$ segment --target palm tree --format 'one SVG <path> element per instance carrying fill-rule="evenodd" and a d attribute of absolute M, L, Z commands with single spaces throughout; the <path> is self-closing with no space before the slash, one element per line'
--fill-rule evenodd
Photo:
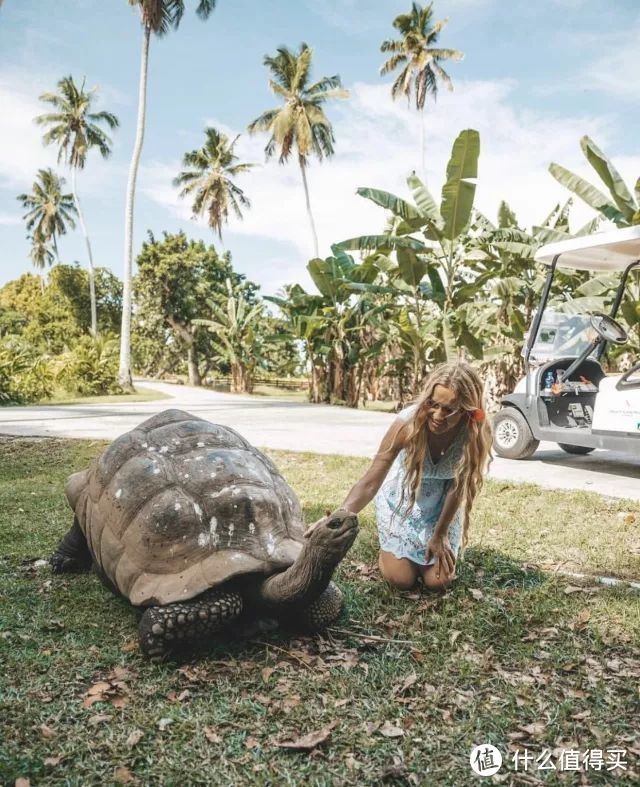
<path fill-rule="evenodd" d="M 152 32 L 159 37 L 166 35 L 171 29 L 178 29 L 185 10 L 184 0 L 128 0 L 130 5 L 139 8 L 143 30 L 143 39 L 139 87 L 138 112 L 135 142 L 130 167 L 126 195 L 122 318 L 118 381 L 123 388 L 131 390 L 132 384 L 130 367 L 131 345 L 132 273 L 132 258 L 134 203 L 137 174 L 144 138 L 146 107 L 147 78 L 150 40 Z M 206 20 L 215 7 L 216 0 L 199 0 L 196 12 L 201 19 Z"/>
<path fill-rule="evenodd" d="M 17 198 L 28 212 L 22 217 L 26 222 L 26 229 L 34 235 L 43 238 L 45 243 L 51 241 L 55 252 L 55 257 L 59 261 L 57 242 L 57 236 L 66 234 L 68 227 L 75 229 L 74 215 L 78 212 L 72 194 L 63 194 L 62 190 L 66 180 L 58 176 L 51 168 L 38 170 L 37 177 L 33 184 L 31 193 L 20 194 Z"/>
<path fill-rule="evenodd" d="M 58 145 L 58 162 L 62 159 L 70 166 L 72 175 L 72 192 L 88 253 L 92 335 L 97 335 L 97 324 L 94 269 L 91 246 L 76 187 L 76 170 L 84 168 L 89 150 L 96 147 L 105 160 L 111 153 L 111 140 L 101 127 L 104 123 L 112 130 L 119 125 L 118 118 L 110 112 L 104 111 L 95 113 L 90 111 L 95 89 L 85 92 L 83 83 L 79 89 L 71 76 L 63 77 L 57 84 L 59 93 L 44 93 L 39 99 L 51 105 L 56 111 L 35 117 L 35 122 L 48 128 L 42 140 L 48 145 L 54 143 Z"/>
<path fill-rule="evenodd" d="M 35 267 L 41 270 L 46 266 L 50 266 L 54 263 L 55 258 L 48 241 L 40 232 L 36 227 L 34 232 L 27 238 L 32 241 L 32 245 L 30 253 L 30 257 Z M 44 292 L 44 276 L 41 283 Z"/>
<path fill-rule="evenodd" d="M 309 86 L 310 73 L 313 51 L 306 43 L 302 43 L 298 53 L 281 46 L 274 57 L 265 56 L 264 63 L 269 69 L 273 77 L 269 82 L 272 91 L 285 101 L 279 108 L 269 109 L 247 126 L 250 133 L 266 131 L 272 135 L 265 149 L 267 160 L 278 150 L 280 163 L 285 163 L 295 149 L 301 171 L 306 201 L 306 206 L 313 236 L 315 257 L 319 256 L 318 240 L 311 208 L 306 173 L 309 156 L 314 153 L 319 160 L 333 155 L 335 138 L 331 124 L 324 113 L 322 106 L 328 99 L 348 97 L 349 92 L 343 89 L 339 75 L 323 78 Z"/>
<path fill-rule="evenodd" d="M 453 87 L 451 79 L 440 63 L 447 60 L 461 60 L 464 56 L 462 52 L 454 49 L 444 49 L 434 47 L 441 31 L 447 23 L 448 19 L 441 20 L 432 24 L 433 10 L 433 2 L 424 7 L 413 1 L 410 13 L 398 15 L 393 21 L 393 25 L 403 38 L 396 40 L 386 40 L 381 44 L 380 51 L 392 53 L 388 60 L 380 67 L 380 74 L 384 76 L 402 65 L 402 70 L 392 85 L 391 94 L 394 100 L 399 96 L 406 96 L 409 102 L 413 88 L 416 107 L 420 112 L 421 155 L 423 181 L 425 179 L 424 108 L 427 95 L 432 95 L 435 101 L 440 81 L 451 91 Z"/>
<path fill-rule="evenodd" d="M 214 128 L 205 128 L 206 140 L 202 148 L 188 152 L 183 156 L 183 165 L 186 169 L 173 180 L 175 186 L 183 186 L 180 197 L 195 195 L 192 207 L 193 217 L 203 215 L 206 211 L 209 227 L 222 238 L 222 225 L 228 221 L 229 208 L 232 208 L 238 218 L 242 218 L 241 206 L 249 209 L 250 202 L 241 189 L 232 182 L 231 178 L 248 170 L 255 165 L 248 163 L 236 163 L 238 157 L 232 152 L 239 135 L 230 143 L 228 137 Z"/>

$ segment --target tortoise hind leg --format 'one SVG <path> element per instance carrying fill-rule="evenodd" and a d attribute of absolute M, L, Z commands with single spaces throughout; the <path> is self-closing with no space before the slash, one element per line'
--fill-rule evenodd
<path fill-rule="evenodd" d="M 236 592 L 217 590 L 210 590 L 193 599 L 162 606 L 148 608 L 143 614 L 139 624 L 139 637 L 141 648 L 148 656 L 162 656 L 174 649 L 188 647 L 205 642 L 211 635 L 239 616 L 242 610 L 243 604 L 241 595 Z"/>
<path fill-rule="evenodd" d="M 86 538 L 75 517 L 72 526 L 60 542 L 54 554 L 50 557 L 49 562 L 54 573 L 67 573 L 87 571 L 92 567 L 92 557 L 87 544 Z"/>
<path fill-rule="evenodd" d="M 289 610 L 282 622 L 289 628 L 308 633 L 320 632 L 328 627 L 338 619 L 342 610 L 343 602 L 343 595 L 340 589 L 334 582 L 330 582 L 326 589 L 316 600 L 305 606 Z"/>

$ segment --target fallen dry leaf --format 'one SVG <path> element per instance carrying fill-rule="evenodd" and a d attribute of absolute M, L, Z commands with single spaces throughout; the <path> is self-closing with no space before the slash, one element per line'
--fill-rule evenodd
<path fill-rule="evenodd" d="M 482 591 L 478 589 L 470 588 L 469 592 L 474 599 L 479 601 L 483 599 L 484 595 Z"/>
<path fill-rule="evenodd" d="M 40 733 L 44 739 L 52 739 L 56 737 L 56 734 L 54 730 L 45 724 L 41 724 L 39 728 Z"/>
<path fill-rule="evenodd" d="M 275 670 L 275 668 L 271 667 L 266 667 L 261 670 L 262 680 L 266 683 Z"/>
<path fill-rule="evenodd" d="M 95 726 L 103 722 L 108 722 L 112 720 L 111 716 L 107 714 L 97 714 L 89 718 L 89 724 Z"/>
<path fill-rule="evenodd" d="M 339 700 L 336 700 L 334 704 L 334 708 L 337 708 L 346 706 L 352 700 L 348 699 L 343 699 Z"/>
<path fill-rule="evenodd" d="M 48 757 L 43 760 L 45 766 L 50 766 L 54 767 L 58 765 L 59 765 L 62 760 L 62 756 L 57 756 L 53 757 Z"/>
<path fill-rule="evenodd" d="M 519 728 L 522 731 L 532 736 L 540 735 L 543 734 L 546 729 L 546 725 L 541 722 L 537 722 L 527 725 L 520 725 Z"/>
<path fill-rule="evenodd" d="M 461 634 L 462 632 L 458 630 L 455 630 L 450 633 L 449 640 L 450 645 L 453 646 L 458 638 Z"/>
<path fill-rule="evenodd" d="M 402 694 L 417 682 L 418 678 L 417 673 L 413 672 L 405 678 L 401 686 L 395 687 L 393 694 Z"/>
<path fill-rule="evenodd" d="M 394 725 L 387 720 L 383 725 L 378 731 L 382 735 L 389 738 L 393 738 L 400 737 L 404 736 L 405 732 L 402 728 Z"/>
<path fill-rule="evenodd" d="M 123 644 L 121 648 L 121 652 L 126 653 L 132 652 L 137 650 L 139 646 L 137 639 L 129 639 Z"/>
<path fill-rule="evenodd" d="M 29 779 L 24 777 L 20 777 L 15 780 L 14 787 L 30 787 L 31 783 Z"/>
<path fill-rule="evenodd" d="M 295 751 L 311 751 L 328 740 L 334 727 L 338 724 L 334 721 L 319 730 L 288 741 L 276 742 L 275 746 Z"/>
<path fill-rule="evenodd" d="M 217 732 L 215 727 L 208 726 L 204 728 L 204 732 L 205 736 L 209 742 L 214 743 L 221 743 L 223 739 Z"/>
<path fill-rule="evenodd" d="M 380 722 L 366 722 L 365 724 L 365 728 L 368 734 L 370 735 L 377 731 L 380 726 Z"/>
<path fill-rule="evenodd" d="M 135 778 L 131 771 L 125 766 L 117 766 L 114 772 L 114 780 L 121 784 L 125 784 L 134 782 Z"/>
<path fill-rule="evenodd" d="M 571 718 L 575 720 L 583 720 L 591 716 L 591 711 L 587 709 L 587 710 L 573 714 Z"/>
<path fill-rule="evenodd" d="M 252 749 L 260 746 L 260 744 L 258 740 L 251 736 L 247 737 L 244 743 L 245 748 L 250 749 Z"/>
<path fill-rule="evenodd" d="M 126 745 L 130 748 L 132 748 L 137 745 L 144 735 L 144 731 L 137 729 L 132 731 L 128 737 L 126 741 Z"/>
<path fill-rule="evenodd" d="M 163 731 L 175 721 L 171 718 L 165 717 L 160 719 L 157 725 L 160 731 Z"/>

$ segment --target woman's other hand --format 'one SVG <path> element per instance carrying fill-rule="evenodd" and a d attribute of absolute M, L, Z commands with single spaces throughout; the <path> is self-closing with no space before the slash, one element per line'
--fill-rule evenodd
<path fill-rule="evenodd" d="M 442 572 L 448 576 L 453 576 L 455 572 L 455 556 L 451 547 L 448 537 L 444 536 L 436 536 L 434 535 L 427 544 L 426 553 L 426 557 L 427 563 L 431 558 L 435 559 L 436 576 L 439 578 Z"/>

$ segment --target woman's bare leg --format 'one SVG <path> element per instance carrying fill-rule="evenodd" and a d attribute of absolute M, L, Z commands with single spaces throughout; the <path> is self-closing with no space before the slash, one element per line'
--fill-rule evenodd
<path fill-rule="evenodd" d="M 379 554 L 379 568 L 384 578 L 391 584 L 399 589 L 408 590 L 414 586 L 418 575 L 418 567 L 413 562 L 406 558 L 396 558 L 392 553 L 381 550 Z"/>
<path fill-rule="evenodd" d="M 435 564 L 430 566 L 420 566 L 420 572 L 425 588 L 432 590 L 443 590 L 449 587 L 455 578 L 455 566 L 452 574 L 448 574 L 443 564 L 439 569 Z"/>

